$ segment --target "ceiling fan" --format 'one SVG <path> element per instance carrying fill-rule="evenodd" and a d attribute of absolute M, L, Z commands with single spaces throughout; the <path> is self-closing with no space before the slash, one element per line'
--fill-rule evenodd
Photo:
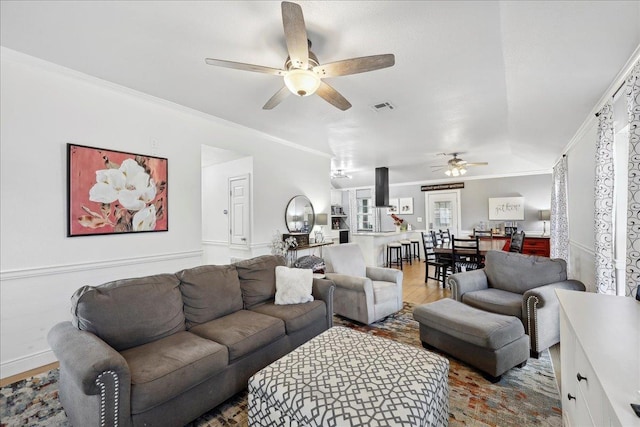
<path fill-rule="evenodd" d="M 443 168 L 447 168 L 444 173 L 448 176 L 452 176 L 457 177 L 466 174 L 467 170 L 466 168 L 472 166 L 483 166 L 488 165 L 488 162 L 478 162 L 470 163 L 456 156 L 462 153 L 454 152 L 456 153 L 440 153 L 440 155 L 449 156 L 453 156 L 447 163 L 446 165 L 437 165 L 431 166 L 435 172 Z"/>
<path fill-rule="evenodd" d="M 350 179 L 352 178 L 351 175 L 346 174 L 343 169 L 337 169 L 331 173 L 331 179 Z"/>
<path fill-rule="evenodd" d="M 210 65 L 282 76 L 284 80 L 284 86 L 273 95 L 262 108 L 269 110 L 281 103 L 284 99 L 292 93 L 299 96 L 308 96 L 316 93 L 326 101 L 343 111 L 349 109 L 352 105 L 338 92 L 321 78 L 342 76 L 371 71 L 395 65 L 395 58 L 393 54 L 385 54 L 347 59 L 321 65 L 316 55 L 310 49 L 312 44 L 308 39 L 302 9 L 298 4 L 283 1 L 281 5 L 284 30 L 287 48 L 289 54 L 282 69 L 210 58 L 206 58 L 205 62 Z"/>

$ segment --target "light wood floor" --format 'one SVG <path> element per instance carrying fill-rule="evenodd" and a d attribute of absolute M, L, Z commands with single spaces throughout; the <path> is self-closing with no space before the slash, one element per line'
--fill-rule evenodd
<path fill-rule="evenodd" d="M 424 262 L 415 260 L 411 265 L 404 264 L 403 269 L 403 301 L 418 304 L 423 304 L 439 300 L 443 298 L 450 297 L 451 293 L 449 289 L 442 289 L 441 284 L 434 280 L 430 279 L 425 284 L 425 266 Z M 56 362 L 51 364 L 9 377 L 0 380 L 0 387 L 58 367 L 58 363 Z M 559 344 L 550 349 L 558 384 L 560 376 L 559 351 Z"/>

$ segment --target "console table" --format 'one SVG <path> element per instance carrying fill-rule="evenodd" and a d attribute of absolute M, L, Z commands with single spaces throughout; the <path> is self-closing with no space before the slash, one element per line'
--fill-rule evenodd
<path fill-rule="evenodd" d="M 563 418 L 566 426 L 584 427 L 589 426 L 639 426 L 640 421 L 631 408 L 630 403 L 640 403 L 640 303 L 633 298 L 563 290 L 556 290 L 560 304 L 561 364 L 561 387 Z"/>

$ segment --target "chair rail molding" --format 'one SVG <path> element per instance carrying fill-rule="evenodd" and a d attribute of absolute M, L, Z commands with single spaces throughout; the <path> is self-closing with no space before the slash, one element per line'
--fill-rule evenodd
<path fill-rule="evenodd" d="M 4 281 L 22 279 L 34 277 L 70 273 L 100 269 L 119 267 L 146 263 L 165 262 L 163 261 L 197 258 L 202 258 L 203 250 L 196 250 L 194 251 L 189 251 L 161 254 L 151 255 L 131 258 L 89 262 L 63 264 L 51 266 L 33 267 L 0 271 L 0 281 Z"/>

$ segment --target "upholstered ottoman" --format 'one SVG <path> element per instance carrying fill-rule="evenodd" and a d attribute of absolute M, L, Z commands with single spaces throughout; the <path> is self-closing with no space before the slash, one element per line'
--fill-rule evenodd
<path fill-rule="evenodd" d="M 473 366 L 486 373 L 485 377 L 493 382 L 499 381 L 503 373 L 516 366 L 523 367 L 529 356 L 529 341 L 521 321 L 516 317 L 492 313 L 474 308 L 449 298 L 445 298 L 434 302 L 416 307 L 413 313 L 414 319 L 420 323 L 420 337 L 425 347 L 432 346 L 457 358 Z"/>
<path fill-rule="evenodd" d="M 447 359 L 422 349 L 366 334 L 344 327 L 333 327 L 255 374 L 249 381 L 248 414 L 249 426 L 448 426 L 449 391 L 448 380 L 449 363 Z"/>

